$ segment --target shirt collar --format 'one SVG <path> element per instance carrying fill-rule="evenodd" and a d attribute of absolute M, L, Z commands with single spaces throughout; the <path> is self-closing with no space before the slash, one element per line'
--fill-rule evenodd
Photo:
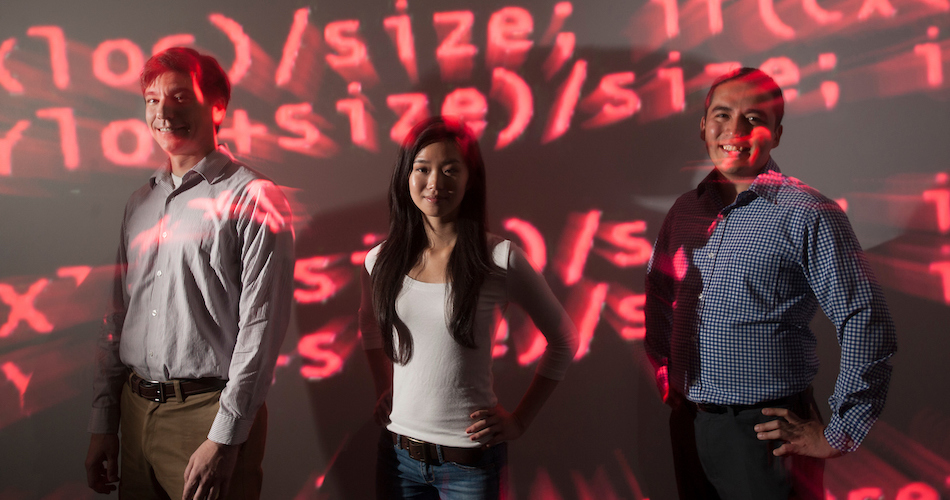
<path fill-rule="evenodd" d="M 226 147 L 220 146 L 210 153 L 196 164 L 192 169 L 185 173 L 183 179 L 187 180 L 194 173 L 203 177 L 208 183 L 212 183 L 217 179 L 224 169 L 224 168 L 232 159 L 229 152 Z M 159 180 L 166 180 L 171 184 L 171 169 L 170 160 L 167 159 L 162 165 L 150 178 L 150 183 L 153 188 Z"/>
<path fill-rule="evenodd" d="M 755 178 L 748 189 L 757 195 L 773 203 L 776 199 L 778 191 L 783 181 L 783 177 L 777 163 L 770 157 L 760 173 Z M 716 183 L 721 182 L 715 167 L 700 183 L 697 187 L 697 197 L 702 196 L 706 190 L 712 188 Z"/>

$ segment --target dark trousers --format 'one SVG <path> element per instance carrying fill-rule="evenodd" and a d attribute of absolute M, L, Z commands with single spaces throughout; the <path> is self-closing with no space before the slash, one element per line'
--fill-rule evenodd
<path fill-rule="evenodd" d="M 817 407 L 810 390 L 778 403 L 748 407 L 720 407 L 705 412 L 686 400 L 675 404 L 670 418 L 674 463 L 680 499 L 751 500 L 823 499 L 823 460 L 809 457 L 793 456 L 776 457 L 771 454 L 782 442 L 757 440 L 754 426 L 777 418 L 761 414 L 762 407 L 786 407 L 798 416 L 817 415 Z"/>

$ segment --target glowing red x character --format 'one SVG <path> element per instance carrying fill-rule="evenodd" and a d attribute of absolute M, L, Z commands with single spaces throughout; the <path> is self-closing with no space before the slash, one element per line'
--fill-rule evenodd
<path fill-rule="evenodd" d="M 229 217 L 234 208 L 231 202 L 232 192 L 228 190 L 223 192 L 215 199 L 207 198 L 198 198 L 188 202 L 188 207 L 205 211 L 204 218 L 212 220 L 221 220 Z"/>
<path fill-rule="evenodd" d="M 34 306 L 35 297 L 48 285 L 48 279 L 43 278 L 32 284 L 25 294 L 19 295 L 12 286 L 7 284 L 0 284 L 0 299 L 11 308 L 6 323 L 0 327 L 0 338 L 8 336 L 14 331 L 21 321 L 25 321 L 38 333 L 48 333 L 53 330 L 53 326 L 42 313 L 36 310 Z"/>
<path fill-rule="evenodd" d="M 290 211 L 286 203 L 283 203 L 280 208 L 276 207 L 273 200 L 268 196 L 267 192 L 277 188 L 274 184 L 266 180 L 260 179 L 252 182 L 248 187 L 249 191 L 256 189 L 260 191 L 257 197 L 257 205 L 255 206 L 254 217 L 255 221 L 261 224 L 266 224 L 272 233 L 277 233 L 286 228 L 287 222 L 285 215 L 289 215 Z"/>

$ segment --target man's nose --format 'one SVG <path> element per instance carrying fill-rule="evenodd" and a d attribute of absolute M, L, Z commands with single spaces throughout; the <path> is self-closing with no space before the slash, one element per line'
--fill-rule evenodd
<path fill-rule="evenodd" d="M 156 118 L 161 119 L 166 119 L 171 118 L 174 114 L 172 103 L 168 100 L 164 99 L 161 99 L 157 106 Z"/>
<path fill-rule="evenodd" d="M 731 121 L 731 126 L 734 135 L 740 137 L 749 135 L 753 127 L 751 123 L 746 119 L 742 117 L 737 117 Z"/>

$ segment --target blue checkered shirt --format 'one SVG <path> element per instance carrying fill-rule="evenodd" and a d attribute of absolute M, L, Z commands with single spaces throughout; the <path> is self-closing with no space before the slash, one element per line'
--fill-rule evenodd
<path fill-rule="evenodd" d="M 896 350 L 896 332 L 879 287 L 843 210 L 834 202 L 798 180 L 783 175 L 771 159 L 746 192 L 741 192 L 734 203 L 725 207 L 714 183 L 720 179 L 715 171 L 675 202 L 662 225 L 646 277 L 646 351 L 659 374 L 666 366 L 671 390 L 679 391 L 693 402 L 726 405 L 749 405 L 793 395 L 808 388 L 817 373 L 816 339 L 809 327 L 819 305 L 834 324 L 841 349 L 840 372 L 830 402 L 832 413 L 824 435 L 832 446 L 844 452 L 856 449 L 883 409 L 891 372 L 889 359 Z"/>

